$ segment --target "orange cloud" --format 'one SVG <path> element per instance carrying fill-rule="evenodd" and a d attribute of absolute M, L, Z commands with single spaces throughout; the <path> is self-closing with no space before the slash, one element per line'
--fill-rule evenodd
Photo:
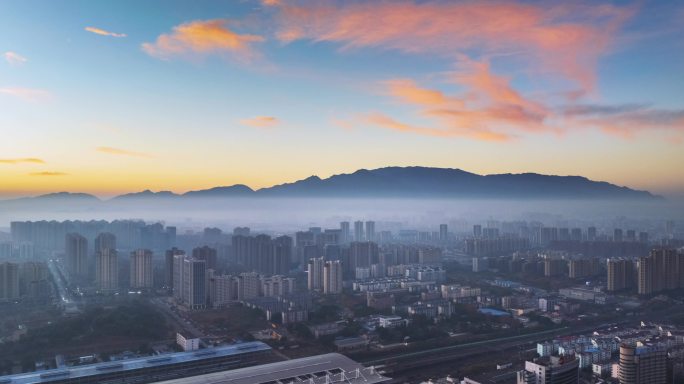
<path fill-rule="evenodd" d="M 28 59 L 16 53 L 11 51 L 8 51 L 4 53 L 4 57 L 7 62 L 11 65 L 17 66 L 22 65 L 28 61 Z"/>
<path fill-rule="evenodd" d="M 62 172 L 49 171 L 45 171 L 43 172 L 36 172 L 28 174 L 31 176 L 65 176 L 69 174 Z"/>
<path fill-rule="evenodd" d="M 532 133 L 561 133 L 566 131 L 582 129 L 599 129 L 607 134 L 624 138 L 631 138 L 642 132 L 662 132 L 667 140 L 674 143 L 684 140 L 684 109 L 659 109 L 640 104 L 608 105 L 586 104 L 572 104 L 554 107 L 524 96 L 512 87 L 509 79 L 493 73 L 488 63 L 462 58 L 458 70 L 450 75 L 449 80 L 464 89 L 461 94 L 454 96 L 446 95 L 439 91 L 422 88 L 410 80 L 392 80 L 383 82 L 388 94 L 403 103 L 416 107 L 420 116 L 428 119 L 434 128 L 424 128 L 402 123 L 383 115 L 375 114 L 365 121 L 380 127 L 403 132 L 442 137 L 465 137 L 489 141 L 502 141 Z"/>
<path fill-rule="evenodd" d="M 97 147 L 96 149 L 98 152 L 115 155 L 119 155 L 128 156 L 148 158 L 153 157 L 150 155 L 145 153 L 127 150 L 116 148 L 104 146 L 102 147 Z"/>
<path fill-rule="evenodd" d="M 413 80 L 407 79 L 396 79 L 387 81 L 384 84 L 386 87 L 389 94 L 394 97 L 408 103 L 423 105 L 442 105 L 452 102 L 461 103 L 461 101 L 455 99 L 449 98 L 439 91 L 419 87 Z"/>
<path fill-rule="evenodd" d="M 252 118 L 240 120 L 241 124 L 253 127 L 262 128 L 270 128 L 275 126 L 280 122 L 276 117 L 268 116 L 257 116 Z"/>
<path fill-rule="evenodd" d="M 265 6 L 280 6 L 282 3 L 282 1 L 280 0 L 262 0 L 261 3 Z"/>
<path fill-rule="evenodd" d="M 262 36 L 247 34 L 239 34 L 228 28 L 228 21 L 221 19 L 202 21 L 193 21 L 174 27 L 172 33 L 160 35 L 154 43 L 144 43 L 142 47 L 143 51 L 152 56 L 165 59 L 174 56 L 188 56 L 193 57 L 200 55 L 223 53 L 231 53 L 244 60 L 251 60 L 255 55 L 251 44 L 264 41 Z"/>
<path fill-rule="evenodd" d="M 436 54 L 446 58 L 466 53 L 484 55 L 518 52 L 520 57 L 527 58 L 535 71 L 559 74 L 576 83 L 586 91 L 595 87 L 595 64 L 599 57 L 609 49 L 618 30 L 633 13 L 633 9 L 609 5 L 585 5 L 560 3 L 556 5 L 497 1 L 433 2 L 419 2 L 399 0 L 388 2 L 337 2 L 327 1 L 280 7 L 276 35 L 282 41 L 308 40 L 340 43 L 344 49 L 372 47 L 392 49 L 414 54 Z"/>
<path fill-rule="evenodd" d="M 439 91 L 423 88 L 411 80 L 402 79 L 386 81 L 382 83 L 387 89 L 388 94 L 403 103 L 417 107 L 420 114 L 430 120 L 436 129 L 417 128 L 406 125 L 400 125 L 387 119 L 375 118 L 368 120 L 374 124 L 406 132 L 445 137 L 454 136 L 490 141 L 500 141 L 512 139 L 525 132 L 543 132 L 555 131 L 544 123 L 550 115 L 549 109 L 540 103 L 525 97 L 514 89 L 507 78 L 494 74 L 487 62 L 478 62 L 462 57 L 458 72 L 450 74 L 450 80 L 462 88 L 463 92 L 456 96 L 449 96 Z"/>
<path fill-rule="evenodd" d="M 430 136 L 441 137 L 466 137 L 478 140 L 489 141 L 507 141 L 512 139 L 513 137 L 503 133 L 494 132 L 487 129 L 473 130 L 444 128 L 446 129 L 427 128 L 415 126 L 408 124 L 402 123 L 388 116 L 378 113 L 374 113 L 366 116 L 366 121 L 371 124 L 384 128 L 405 133 L 412 133 Z"/>
<path fill-rule="evenodd" d="M 26 163 L 41 164 L 45 164 L 45 161 L 41 159 L 37 158 L 18 158 L 14 159 L 0 159 L 0 164 L 15 164 Z"/>
<path fill-rule="evenodd" d="M 51 93 L 45 90 L 28 88 L 14 87 L 7 87 L 5 88 L 0 88 L 0 94 L 3 94 L 18 98 L 25 101 L 32 102 L 36 102 L 43 101 L 47 100 L 51 98 Z"/>
<path fill-rule="evenodd" d="M 121 38 L 125 37 L 128 35 L 121 33 L 116 33 L 104 30 L 99 28 L 93 27 L 85 27 L 84 30 L 92 33 L 104 36 L 108 36 L 112 37 Z"/>

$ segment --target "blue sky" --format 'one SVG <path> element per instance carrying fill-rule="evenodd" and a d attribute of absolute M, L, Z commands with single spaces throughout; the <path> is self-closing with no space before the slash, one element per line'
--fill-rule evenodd
<path fill-rule="evenodd" d="M 320 176 L 391 165 L 419 165 L 460 168 L 477 173 L 531 172 L 580 175 L 666 194 L 684 194 L 684 94 L 684 30 L 684 6 L 677 2 L 598 3 L 431 1 L 326 2 L 245 0 L 232 2 L 198 1 L 3 1 L 0 5 L 0 152 L 1 196 L 27 195 L 59 190 L 91 192 L 103 196 L 144 189 L 181 191 L 238 183 L 263 187 L 316 174 Z"/>

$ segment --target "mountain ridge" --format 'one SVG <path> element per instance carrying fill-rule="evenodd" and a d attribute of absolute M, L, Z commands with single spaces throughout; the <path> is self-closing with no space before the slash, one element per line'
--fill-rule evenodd
<path fill-rule="evenodd" d="M 216 187 L 179 193 L 147 190 L 119 195 L 107 200 L 101 200 L 95 196 L 83 193 L 72 193 L 62 192 L 3 201 L 37 200 L 46 201 L 61 198 L 72 200 L 111 202 L 196 199 L 207 198 L 272 197 L 301 197 L 342 198 L 347 197 L 398 198 L 506 198 L 524 199 L 529 198 L 552 199 L 592 199 L 609 198 L 662 199 L 662 197 L 643 191 L 602 181 L 595 181 L 583 176 L 570 176 L 548 175 L 529 172 L 480 175 L 455 168 L 443 168 L 411 166 L 409 167 L 388 167 L 373 169 L 360 169 L 351 173 L 342 173 L 323 178 L 314 175 L 303 179 L 262 188 L 256 190 L 242 184 Z"/>

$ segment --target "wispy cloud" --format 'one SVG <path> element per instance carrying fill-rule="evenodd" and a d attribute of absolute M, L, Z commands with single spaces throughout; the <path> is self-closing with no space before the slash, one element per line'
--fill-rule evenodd
<path fill-rule="evenodd" d="M 607 133 L 630 138 L 639 133 L 660 131 L 668 134 L 668 140 L 676 143 L 684 140 L 684 109 L 662 109 L 643 104 L 626 104 L 616 105 L 594 104 L 584 104 L 560 107 L 560 115 L 568 125 L 597 128 Z"/>
<path fill-rule="evenodd" d="M 66 176 L 69 174 L 68 173 L 53 171 L 44 171 L 42 172 L 35 172 L 28 174 L 31 176 L 44 176 L 48 177 L 57 176 Z"/>
<path fill-rule="evenodd" d="M 0 159 L 0 164 L 19 164 L 24 163 L 41 164 L 45 164 L 45 161 L 41 159 L 37 158 L 15 158 L 11 159 Z"/>
<path fill-rule="evenodd" d="M 22 56 L 15 52 L 9 51 L 8 51 L 4 53 L 4 57 L 7 62 L 11 65 L 17 66 L 25 64 L 28 60 L 28 59 Z"/>
<path fill-rule="evenodd" d="M 120 38 L 126 37 L 127 35 L 123 33 L 116 33 L 112 32 L 102 29 L 95 27 L 91 27 L 89 26 L 84 28 L 84 30 L 92 33 L 100 35 L 105 36 Z"/>
<path fill-rule="evenodd" d="M 270 128 L 274 127 L 279 124 L 279 120 L 275 117 L 269 116 L 257 116 L 252 118 L 240 120 L 241 124 L 253 127 L 262 128 Z"/>
<path fill-rule="evenodd" d="M 479 140 L 494 141 L 510 140 L 525 132 L 539 132 L 554 131 L 544 122 L 549 115 L 548 108 L 542 104 L 527 98 L 511 87 L 509 79 L 493 73 L 488 63 L 484 61 L 475 61 L 462 56 L 457 71 L 449 74 L 449 81 L 458 85 L 464 90 L 460 94 L 451 96 L 437 90 L 424 88 L 411 80 L 401 79 L 382 82 L 381 85 L 386 88 L 386 93 L 401 103 L 416 107 L 419 115 L 426 119 L 433 128 L 423 128 L 400 123 L 386 116 L 374 115 L 366 121 L 379 126 L 404 132 L 443 137 L 466 137 Z"/>
<path fill-rule="evenodd" d="M 538 73 L 554 73 L 572 81 L 586 91 L 593 89 L 596 82 L 595 68 L 598 58 L 610 50 L 616 34 L 622 26 L 634 13 L 634 8 L 592 3 L 566 3 L 550 4 L 505 1 L 419 2 L 405 0 L 361 2 L 339 2 L 326 0 L 314 3 L 300 2 L 295 5 L 282 4 L 276 20 L 276 36 L 283 42 L 302 40 L 339 43 L 343 49 L 376 48 L 396 50 L 411 54 L 431 54 L 446 58 L 466 53 L 482 56 L 520 52 L 519 58 L 526 58 L 528 66 Z"/>
<path fill-rule="evenodd" d="M 459 137 L 468 138 L 485 141 L 508 141 L 514 138 L 508 134 L 491 131 L 485 128 L 476 130 L 451 129 L 450 127 L 443 128 L 423 127 L 413 125 L 400 122 L 386 115 L 379 113 L 371 113 L 366 118 L 366 122 L 387 129 L 407 133 L 411 133 L 430 136 L 450 138 Z"/>
<path fill-rule="evenodd" d="M 103 153 L 114 155 L 129 156 L 147 158 L 151 158 L 152 156 L 146 153 L 133 151 L 105 146 L 101 146 L 96 148 L 97 151 Z"/>
<path fill-rule="evenodd" d="M 540 133 L 560 133 L 582 130 L 599 130 L 610 135 L 629 138 L 644 132 L 661 132 L 669 142 L 677 143 L 684 140 L 684 109 L 660 109 L 644 104 L 567 104 L 554 107 L 547 103 L 526 97 L 511 86 L 510 79 L 493 73 L 487 62 L 470 60 L 462 57 L 457 70 L 448 74 L 450 82 L 462 88 L 463 92 L 452 96 L 437 90 L 423 88 L 411 80 L 400 79 L 381 82 L 381 86 L 386 88 L 386 93 L 399 102 L 414 107 L 418 116 L 427 122 L 424 127 L 403 123 L 383 114 L 375 113 L 368 116 L 364 122 L 383 128 L 408 133 L 442 137 L 466 137 L 479 140 L 494 141 L 503 141 Z"/>
<path fill-rule="evenodd" d="M 205 20 L 201 20 L 184 23 L 173 28 L 173 32 L 160 35 L 154 43 L 146 43 L 142 44 L 143 51 L 152 56 L 164 59 L 175 57 L 195 58 L 210 54 L 229 54 L 241 60 L 248 61 L 257 56 L 252 44 L 264 41 L 262 36 L 250 34 L 240 34 L 229 28 L 229 21 L 223 19 Z"/>
<path fill-rule="evenodd" d="M 10 96 L 26 101 L 31 102 L 36 102 L 49 100 L 52 96 L 50 92 L 45 90 L 39 89 L 16 87 L 7 87 L 3 88 L 0 88 L 0 94 L 4 94 Z"/>

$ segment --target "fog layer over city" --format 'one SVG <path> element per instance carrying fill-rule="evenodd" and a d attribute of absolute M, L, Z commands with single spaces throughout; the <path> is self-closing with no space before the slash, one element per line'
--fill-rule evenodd
<path fill-rule="evenodd" d="M 580 224 L 608 224 L 628 221 L 636 223 L 661 222 L 665 218 L 672 220 L 684 220 L 684 201 L 663 199 L 643 200 L 553 200 L 437 199 L 294 198 L 168 199 L 140 199 L 121 201 L 79 200 L 72 197 L 50 199 L 8 200 L 0 202 L 0 228 L 8 228 L 11 221 L 36 220 L 99 220 L 140 219 L 150 222 L 161 222 L 181 228 L 201 228 L 205 226 L 215 226 L 228 229 L 235 226 L 246 225 L 256 229 L 285 232 L 294 231 L 309 225 L 336 226 L 339 221 L 371 218 L 395 229 L 406 227 L 428 227 L 444 222 L 462 222 L 464 226 L 469 223 L 491 219 L 536 221 L 549 225 L 565 222 Z"/>

